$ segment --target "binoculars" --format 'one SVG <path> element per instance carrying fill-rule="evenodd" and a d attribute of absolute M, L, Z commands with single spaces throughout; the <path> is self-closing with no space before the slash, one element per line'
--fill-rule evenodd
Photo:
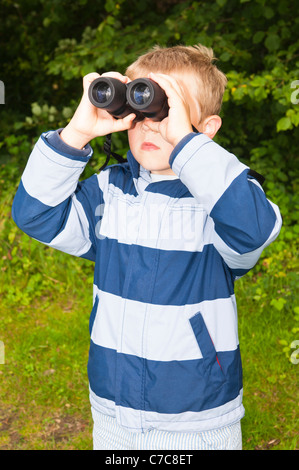
<path fill-rule="evenodd" d="M 92 82 L 88 90 L 89 99 L 94 106 L 104 109 L 116 118 L 123 118 L 131 113 L 135 113 L 136 117 L 134 121 L 140 121 L 147 117 L 157 121 L 163 120 L 168 114 L 169 109 L 167 96 L 164 91 L 157 83 L 150 79 L 146 78 L 140 78 L 126 84 L 117 79 L 109 77 L 99 77 Z"/>

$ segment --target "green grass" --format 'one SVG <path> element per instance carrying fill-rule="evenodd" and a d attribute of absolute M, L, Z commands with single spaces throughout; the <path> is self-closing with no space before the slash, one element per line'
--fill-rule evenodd
<path fill-rule="evenodd" d="M 91 289 L 81 286 L 87 291 L 76 297 L 66 289 L 66 293 L 53 298 L 45 296 L 38 299 L 28 306 L 1 309 L 0 329 L 2 340 L 5 345 L 5 363 L 0 366 L 0 449 L 92 449 L 91 435 L 92 429 L 88 393 L 87 364 L 89 340 L 88 319 L 91 306 Z"/>
<path fill-rule="evenodd" d="M 92 449 L 92 425 L 88 393 L 87 364 L 89 344 L 89 316 L 92 306 L 92 263 L 78 259 L 48 248 L 31 239 L 16 228 L 10 216 L 12 197 L 2 197 L 0 231 L 1 236 L 0 257 L 0 340 L 4 343 L 5 351 L 4 364 L 0 364 L 0 449 Z"/>
<path fill-rule="evenodd" d="M 74 449 L 83 450 L 92 448 L 92 426 L 88 394 L 87 363 L 89 344 L 88 320 L 92 305 L 92 264 L 50 249 L 31 239 L 17 229 L 10 218 L 11 194 L 2 195 L 0 231 L 1 236 L 0 253 L 0 271 L 1 275 L 0 292 L 0 340 L 5 344 L 5 363 L 0 365 L 0 449 Z M 246 414 L 242 421 L 243 448 L 247 450 L 261 449 L 286 450 L 298 449 L 298 365 L 289 361 L 293 350 L 290 346 L 292 342 L 299 339 L 299 311 L 297 288 L 298 281 L 295 240 L 285 242 L 283 236 L 269 248 L 257 266 L 235 284 L 239 314 L 239 334 L 244 373 L 244 403 Z"/>
<path fill-rule="evenodd" d="M 290 346 L 294 340 L 299 340 L 298 315 L 298 309 L 294 308 L 296 288 L 296 277 L 291 271 L 283 280 L 283 286 L 289 285 L 290 292 L 282 297 L 282 290 L 288 289 L 281 287 L 282 282 L 281 278 L 264 276 L 256 279 L 248 277 L 238 281 L 236 293 L 238 299 L 239 317 L 239 336 L 243 366 L 243 372 L 245 416 L 242 421 L 243 443 L 243 448 L 249 450 L 258 449 L 293 450 L 298 449 L 298 381 L 299 365 L 290 361 L 293 350 Z M 279 303 L 274 307 L 273 299 L 288 298 L 287 302 L 283 306 Z M 256 290 L 262 293 L 262 299 L 255 295 Z M 264 287 L 261 291 L 261 283 Z"/>

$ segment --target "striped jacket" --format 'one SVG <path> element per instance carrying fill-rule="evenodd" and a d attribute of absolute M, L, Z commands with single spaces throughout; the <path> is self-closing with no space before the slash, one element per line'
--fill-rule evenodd
<path fill-rule="evenodd" d="M 87 258 L 95 262 L 93 304 L 90 319 L 90 345 L 88 372 L 92 405 L 100 412 L 116 417 L 119 424 L 132 431 L 139 432 L 153 428 L 170 431 L 193 432 L 214 429 L 231 424 L 241 419 L 244 413 L 242 402 L 242 369 L 238 337 L 237 312 L 234 291 L 235 279 L 244 274 L 255 265 L 263 249 L 278 236 L 282 219 L 276 205 L 268 201 L 260 185 L 251 175 L 249 169 L 234 156 L 203 134 L 189 134 L 175 148 L 170 157 L 170 164 L 179 179 L 152 183 L 149 172 L 140 166 L 129 150 L 126 163 L 113 165 L 81 182 L 79 178 L 92 153 L 91 147 L 78 151 L 62 143 L 56 130 L 42 135 L 32 151 L 13 203 L 12 214 L 17 225 L 30 236 L 50 246 L 79 257 Z"/>

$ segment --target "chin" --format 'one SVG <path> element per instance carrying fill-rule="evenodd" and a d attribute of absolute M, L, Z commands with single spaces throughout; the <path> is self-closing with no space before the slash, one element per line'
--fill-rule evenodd
<path fill-rule="evenodd" d="M 133 154 L 135 158 L 142 167 L 149 171 L 162 171 L 170 167 L 167 164 L 168 162 L 164 164 L 161 161 L 161 156 L 154 156 L 152 151 L 149 155 L 142 155 L 135 157 L 134 152 Z"/>

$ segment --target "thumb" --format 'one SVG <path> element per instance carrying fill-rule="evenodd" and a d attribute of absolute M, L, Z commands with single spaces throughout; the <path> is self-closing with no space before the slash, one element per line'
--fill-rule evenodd
<path fill-rule="evenodd" d="M 127 116 L 121 119 L 117 119 L 114 121 L 114 125 L 113 132 L 116 132 L 130 129 L 136 116 L 134 113 L 132 113 Z"/>

